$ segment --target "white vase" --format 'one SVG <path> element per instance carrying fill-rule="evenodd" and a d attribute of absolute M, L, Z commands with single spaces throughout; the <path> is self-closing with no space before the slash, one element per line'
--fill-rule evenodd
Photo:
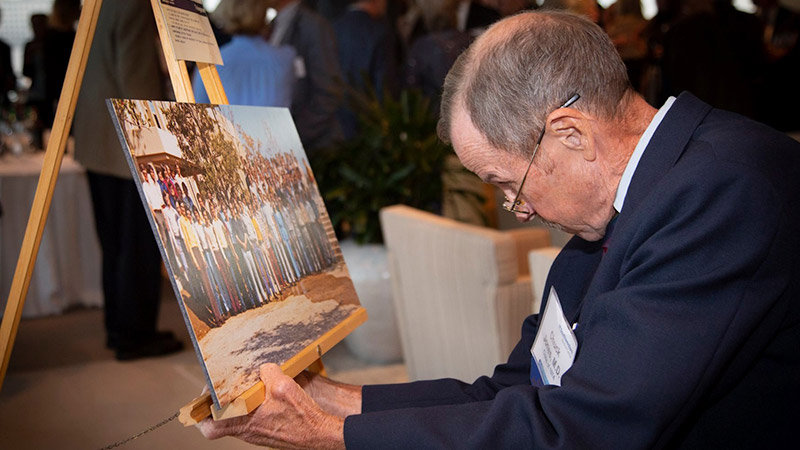
<path fill-rule="evenodd" d="M 381 244 L 368 244 L 360 245 L 349 239 L 339 243 L 352 280 L 362 306 L 367 310 L 368 320 L 351 333 L 345 340 L 347 347 L 355 356 L 364 361 L 384 364 L 400 361 L 402 357 L 402 349 L 392 299 L 392 289 L 386 247 Z"/>

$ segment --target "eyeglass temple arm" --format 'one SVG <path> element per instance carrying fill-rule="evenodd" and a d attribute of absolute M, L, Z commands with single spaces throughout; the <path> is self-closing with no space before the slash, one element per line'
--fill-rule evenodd
<path fill-rule="evenodd" d="M 520 183 L 520 188 L 517 193 L 511 205 L 512 209 L 518 204 L 519 198 L 521 194 L 521 188 L 524 184 L 526 180 L 533 161 L 540 145 L 542 140 L 543 140 L 545 128 L 543 127 L 542 131 L 538 139 L 530 160 L 524 175 Z M 575 93 L 564 103 L 557 109 L 565 108 L 570 106 L 576 102 L 580 98 L 580 94 Z"/>
<path fill-rule="evenodd" d="M 575 103 L 580 97 L 580 94 L 576 93 L 573 96 L 568 99 L 565 103 L 561 105 L 558 109 L 568 107 Z"/>

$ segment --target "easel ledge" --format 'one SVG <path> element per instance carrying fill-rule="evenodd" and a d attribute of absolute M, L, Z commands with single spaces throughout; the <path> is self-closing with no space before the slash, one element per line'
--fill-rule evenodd
<path fill-rule="evenodd" d="M 367 312 L 362 306 L 348 317 L 282 365 L 281 369 L 287 376 L 294 377 L 307 368 L 313 372 L 325 375 L 324 369 L 320 357 L 343 339 L 356 328 L 367 320 Z M 265 387 L 261 380 L 229 404 L 220 409 L 214 408 L 210 394 L 206 394 L 195 399 L 180 409 L 179 420 L 184 426 L 195 425 L 210 415 L 216 420 L 221 420 L 246 415 L 255 409 L 265 400 Z"/>

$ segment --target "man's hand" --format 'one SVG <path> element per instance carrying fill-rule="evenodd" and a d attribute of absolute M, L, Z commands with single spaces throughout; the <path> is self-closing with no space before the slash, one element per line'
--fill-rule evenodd
<path fill-rule="evenodd" d="M 357 414 L 361 414 L 362 390 L 361 386 L 350 385 L 333 381 L 318 374 L 312 373 L 308 371 L 304 371 L 294 379 L 318 405 L 327 413 L 343 419 L 349 415 Z"/>
<path fill-rule="evenodd" d="M 258 408 L 246 416 L 218 421 L 208 418 L 196 425 L 207 439 L 215 439 L 226 436 L 233 436 L 253 444 L 278 448 L 344 449 L 343 427 L 344 419 L 324 412 L 296 382 L 282 373 L 280 367 L 274 364 L 264 364 L 260 369 L 261 379 L 265 386 L 265 400 Z M 312 377 L 312 384 L 323 384 Z"/>

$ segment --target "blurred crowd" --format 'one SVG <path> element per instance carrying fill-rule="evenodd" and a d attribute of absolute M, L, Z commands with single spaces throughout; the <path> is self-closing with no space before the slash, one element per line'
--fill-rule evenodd
<path fill-rule="evenodd" d="M 314 151 L 339 139 L 353 137 L 358 131 L 358 109 L 352 94 L 371 90 L 379 98 L 410 88 L 420 89 L 432 102 L 434 115 L 438 112 L 439 96 L 447 71 L 464 48 L 493 22 L 526 9 L 545 8 L 569 10 L 589 17 L 610 34 L 628 68 L 631 83 L 653 106 L 660 106 L 667 97 L 688 90 L 715 106 L 741 113 L 785 131 L 800 130 L 800 116 L 789 109 L 800 99 L 800 60 L 796 44 L 800 27 L 800 7 L 774 0 L 755 0 L 756 14 L 736 10 L 730 0 L 657 0 L 658 12 L 650 21 L 644 18 L 640 0 L 619 0 L 604 9 L 593 0 L 223 0 L 211 18 L 218 28 L 225 66 L 219 69 L 226 90 L 242 102 L 290 107 L 306 150 L 313 157 Z M 245 25 L 248 17 L 258 16 L 271 7 L 270 22 Z M 271 89 L 285 96 L 261 102 L 257 93 Z M 244 76 L 257 64 L 262 64 L 258 77 Z M 263 58 L 262 63 L 252 60 L 255 53 Z M 275 74 L 265 76 L 266 66 Z M 202 91 L 201 83 L 195 82 L 198 91 Z"/>
<path fill-rule="evenodd" d="M 525 9 L 546 8 L 564 9 L 588 16 L 608 32 L 627 65 L 631 82 L 653 106 L 660 106 L 667 97 L 688 90 L 714 106 L 744 114 L 785 131 L 800 130 L 800 116 L 791 110 L 800 98 L 800 60 L 797 43 L 800 26 L 800 2 L 789 0 L 752 0 L 757 12 L 751 14 L 734 9 L 731 0 L 657 0 L 658 14 L 646 20 L 639 0 L 619 0 L 604 9 L 594 0 L 222 0 L 210 15 L 225 62 L 219 72 L 231 103 L 290 107 L 303 144 L 309 154 L 338 140 L 354 136 L 358 131 L 358 111 L 352 99 L 354 93 L 372 91 L 378 99 L 414 87 L 432 99 L 434 115 L 445 75 L 459 53 L 494 21 Z M 22 75 L 31 81 L 23 97 L 14 92 L 18 84 L 10 65 L 8 46 L 0 42 L 0 100 L 6 106 L 18 99 L 35 111 L 37 128 L 49 128 L 65 73 L 80 8 L 80 0 L 55 0 L 51 12 L 30 17 L 34 38 L 26 45 Z M 194 76 L 198 101 L 208 101 L 198 76 Z"/>
<path fill-rule="evenodd" d="M 54 0 L 51 11 L 47 14 L 42 13 L 33 14 L 29 19 L 33 37 L 25 46 L 22 74 L 15 74 L 12 69 L 10 49 L 6 43 L 0 41 L 0 106 L 3 110 L 5 119 L 10 121 L 27 119 L 32 132 L 34 146 L 41 147 L 41 134 L 43 130 L 52 126 L 56 108 L 66 73 L 75 36 L 76 25 L 81 9 L 81 0 Z"/>

